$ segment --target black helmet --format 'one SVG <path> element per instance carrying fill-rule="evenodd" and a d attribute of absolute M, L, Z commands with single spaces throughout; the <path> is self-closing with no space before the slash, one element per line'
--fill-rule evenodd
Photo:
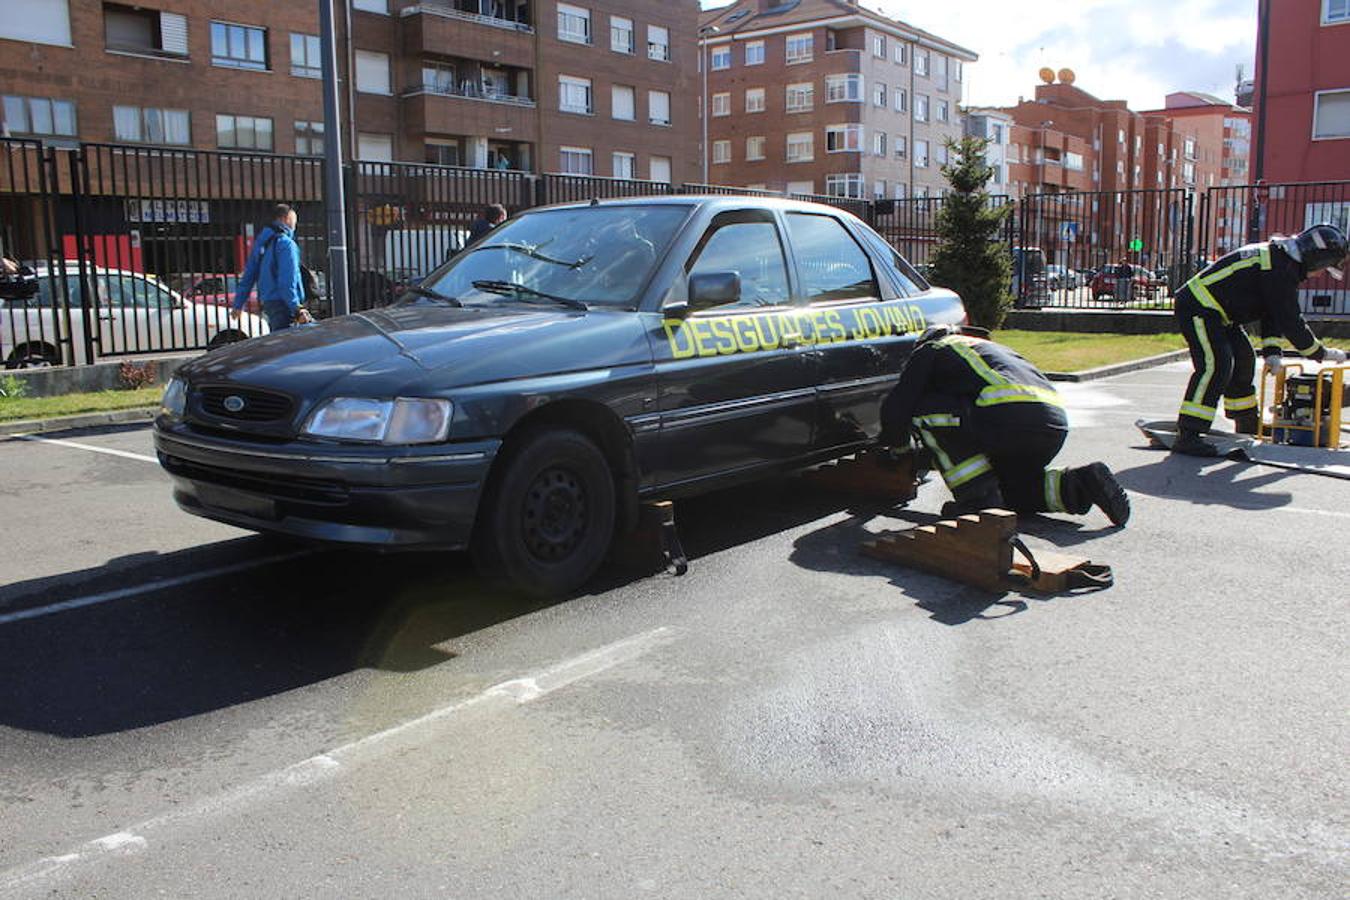
<path fill-rule="evenodd" d="M 916 348 L 930 342 L 942 339 L 954 334 L 960 334 L 960 326 L 948 325 L 935 325 L 925 329 L 915 343 Z"/>
<path fill-rule="evenodd" d="M 1333 277 L 1339 280 L 1342 276 L 1340 269 L 1350 251 L 1350 242 L 1340 229 L 1330 224 L 1317 224 L 1303 231 L 1295 239 L 1305 277 L 1326 268 Z"/>

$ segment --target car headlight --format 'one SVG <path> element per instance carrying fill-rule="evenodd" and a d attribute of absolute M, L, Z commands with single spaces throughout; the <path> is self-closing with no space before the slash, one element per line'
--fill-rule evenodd
<path fill-rule="evenodd" d="M 401 398 L 394 400 L 379 400 L 339 397 L 327 401 L 313 412 L 303 430 L 306 435 L 341 440 L 391 444 L 417 444 L 443 441 L 448 434 L 453 406 L 448 400 Z"/>
<path fill-rule="evenodd" d="M 173 376 L 166 385 L 161 402 L 161 413 L 174 418 L 180 418 L 184 413 L 187 393 L 186 384 L 182 379 Z"/>

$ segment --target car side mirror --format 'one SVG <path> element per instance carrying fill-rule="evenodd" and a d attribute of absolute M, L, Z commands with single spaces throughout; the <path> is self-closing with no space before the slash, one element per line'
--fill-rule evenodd
<path fill-rule="evenodd" d="M 738 302 L 741 298 L 741 280 L 738 272 L 732 271 L 699 273 L 690 276 L 688 285 L 689 309 L 695 311 Z"/>

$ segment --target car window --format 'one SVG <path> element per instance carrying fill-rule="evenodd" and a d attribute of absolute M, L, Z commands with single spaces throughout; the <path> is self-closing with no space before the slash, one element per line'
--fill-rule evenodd
<path fill-rule="evenodd" d="M 741 280 L 741 301 L 717 308 L 728 309 L 786 304 L 790 297 L 785 261 L 776 226 L 767 222 L 737 222 L 717 227 L 706 240 L 688 271 L 689 275 L 731 271 L 737 272 Z"/>
<path fill-rule="evenodd" d="M 100 277 L 105 285 L 100 285 L 101 291 L 106 286 L 107 302 L 114 307 L 128 308 L 167 309 L 172 308 L 173 304 L 171 295 L 157 284 L 146 279 L 127 274 Z"/>
<path fill-rule="evenodd" d="M 878 296 L 873 270 L 866 254 L 838 220 L 828 215 L 798 213 L 789 213 L 786 218 L 802 279 L 804 293 L 808 302 L 817 302 Z"/>
<path fill-rule="evenodd" d="M 866 241 L 870 244 L 876 254 L 889 261 L 892 267 L 891 274 L 902 294 L 910 296 L 926 291 L 929 286 L 925 278 L 891 245 L 872 229 L 864 226 L 860 229 Z"/>
<path fill-rule="evenodd" d="M 41 308 L 52 308 L 60 303 L 60 290 L 52 276 L 43 274 L 38 280 L 39 294 L 30 301 L 30 305 L 35 305 Z M 82 307 L 82 292 L 78 276 L 73 274 L 67 274 L 66 282 L 70 305 L 72 309 Z M 56 296 L 52 296 L 55 290 Z"/>

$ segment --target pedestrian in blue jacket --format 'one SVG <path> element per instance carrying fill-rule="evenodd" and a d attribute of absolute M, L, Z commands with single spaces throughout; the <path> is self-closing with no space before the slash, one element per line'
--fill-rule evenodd
<path fill-rule="evenodd" d="M 231 318 L 238 320 L 250 294 L 256 285 L 264 316 L 273 332 L 313 320 L 303 305 L 305 295 L 301 273 L 300 252 L 293 235 L 298 219 L 296 212 L 287 204 L 280 203 L 275 206 L 272 224 L 264 228 L 255 239 L 244 271 L 239 281 L 232 306 Z"/>

